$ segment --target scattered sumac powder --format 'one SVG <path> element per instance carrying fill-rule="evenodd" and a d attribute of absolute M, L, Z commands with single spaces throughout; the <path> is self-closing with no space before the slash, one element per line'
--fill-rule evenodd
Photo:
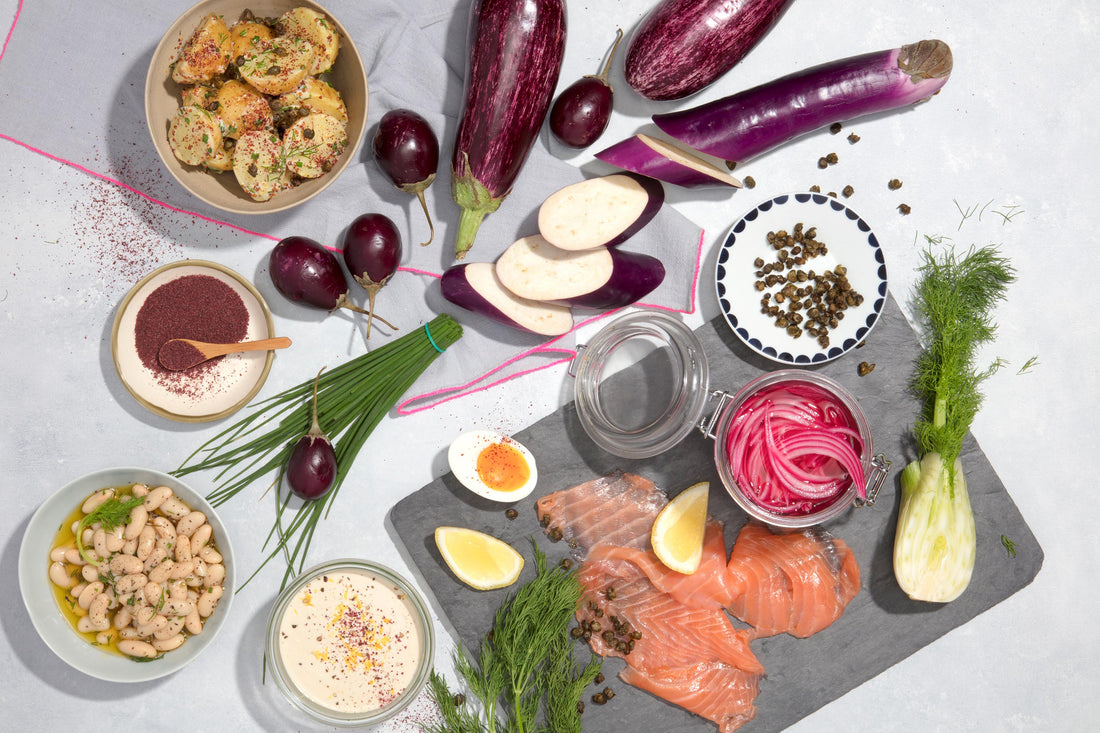
<path fill-rule="evenodd" d="M 212 366 L 223 357 L 216 358 L 183 372 L 170 371 L 160 364 L 158 356 L 160 348 L 170 339 L 183 338 L 214 343 L 230 343 L 242 341 L 247 334 L 249 323 L 248 310 L 240 296 L 231 286 L 211 275 L 191 274 L 168 281 L 151 292 L 137 313 L 135 324 L 135 335 L 137 354 L 143 365 L 152 372 L 164 387 L 177 394 L 197 396 L 205 393 Z"/>

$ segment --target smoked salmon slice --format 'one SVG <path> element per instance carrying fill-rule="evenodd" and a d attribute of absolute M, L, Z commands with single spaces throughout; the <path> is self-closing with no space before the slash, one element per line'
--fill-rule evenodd
<path fill-rule="evenodd" d="M 579 619 L 600 624 L 590 638 L 592 649 L 603 656 L 622 656 L 632 666 L 644 669 L 662 666 L 690 666 L 702 661 L 718 661 L 754 674 L 763 674 L 763 667 L 749 646 L 751 635 L 747 630 L 736 628 L 723 610 L 694 608 L 686 605 L 654 586 L 644 571 L 632 562 L 614 557 L 615 548 L 605 545 L 596 545 L 577 575 L 585 591 L 583 604 L 578 613 Z M 619 648 L 619 641 L 633 647 L 626 653 Z"/>
<path fill-rule="evenodd" d="M 693 574 L 684 574 L 671 569 L 662 563 L 652 550 L 641 550 L 633 548 L 602 548 L 602 557 L 624 559 L 637 565 L 658 589 L 669 594 L 676 600 L 692 608 L 717 609 L 728 607 L 741 592 L 740 577 L 728 572 L 723 522 L 711 518 L 707 523 L 705 530 L 702 557 L 698 569 Z"/>
<path fill-rule="evenodd" d="M 759 691 L 760 676 L 719 662 L 701 662 L 688 667 L 663 667 L 641 670 L 628 666 L 619 675 L 622 680 L 666 700 L 673 701 L 681 707 L 716 723 L 721 733 L 730 733 L 754 718 L 756 714 L 755 699 Z"/>
<path fill-rule="evenodd" d="M 785 632 L 800 638 L 808 637 L 834 623 L 861 588 L 859 567 L 851 550 L 844 542 L 818 527 L 797 532 L 775 533 L 760 523 L 750 521 L 740 531 L 730 556 L 728 570 L 742 590 L 727 608 L 737 618 L 754 627 L 757 638 Z"/>
<path fill-rule="evenodd" d="M 536 508 L 540 521 L 550 536 L 560 538 L 582 551 L 601 543 L 648 550 L 651 525 L 657 515 L 668 502 L 668 496 L 651 481 L 638 475 L 619 471 L 545 496 L 537 501 Z"/>

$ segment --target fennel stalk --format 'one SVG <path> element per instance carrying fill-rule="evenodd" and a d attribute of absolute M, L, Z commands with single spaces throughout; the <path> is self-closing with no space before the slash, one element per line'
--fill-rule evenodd
<path fill-rule="evenodd" d="M 912 385 L 924 401 L 924 410 L 913 428 L 921 457 L 907 465 L 901 476 L 901 502 L 894 546 L 894 573 L 901 588 L 911 599 L 934 602 L 949 602 L 959 597 L 970 583 L 976 557 L 976 529 L 963 468 L 959 457 L 964 439 L 981 404 L 980 383 L 1000 367 L 999 361 L 981 371 L 975 367 L 978 347 L 994 338 L 996 330 L 991 313 L 994 306 L 1005 297 L 1007 286 L 1015 280 L 1015 272 L 1008 261 L 992 246 L 972 248 L 960 259 L 952 249 L 939 259 L 926 249 L 915 294 L 916 307 L 924 325 L 925 347 L 918 359 Z"/>

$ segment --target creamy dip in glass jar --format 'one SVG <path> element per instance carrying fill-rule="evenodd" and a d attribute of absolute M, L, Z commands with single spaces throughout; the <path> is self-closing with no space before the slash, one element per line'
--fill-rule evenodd
<path fill-rule="evenodd" d="M 318 719 L 337 725 L 360 725 L 382 721 L 404 708 L 423 687 L 433 662 L 434 636 L 423 601 L 413 588 L 396 573 L 379 565 L 356 560 L 339 560 L 320 565 L 304 573 L 281 593 L 268 624 L 267 654 L 279 686 L 292 702 Z"/>

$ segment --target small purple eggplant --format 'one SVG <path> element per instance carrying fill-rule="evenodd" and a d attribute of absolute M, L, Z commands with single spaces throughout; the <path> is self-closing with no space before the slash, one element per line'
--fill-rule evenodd
<path fill-rule="evenodd" d="M 384 114 L 379 123 L 373 142 L 373 152 L 379 166 L 397 188 L 418 198 L 428 222 L 430 230 L 429 238 L 421 246 L 429 245 L 434 240 L 434 227 L 423 192 L 434 182 L 439 162 L 439 145 L 437 137 L 426 120 L 420 114 L 408 109 L 393 109 Z"/>
<path fill-rule="evenodd" d="M 585 76 L 568 87 L 558 96 L 551 109 L 549 117 L 549 127 L 552 134 L 563 144 L 575 148 L 584 148 L 596 141 L 605 130 L 609 122 L 613 106 L 613 90 L 608 81 L 608 74 L 617 48 L 624 34 L 620 28 L 606 62 L 600 74 Z"/>
<path fill-rule="evenodd" d="M 330 491 L 335 481 L 338 467 L 335 451 L 329 439 L 321 430 L 319 425 L 317 405 L 317 387 L 321 373 L 319 371 L 313 388 L 312 421 L 310 430 L 295 443 L 285 468 L 285 477 L 291 492 L 303 500 L 312 501 L 323 497 Z"/>
<path fill-rule="evenodd" d="M 367 291 L 369 300 L 368 311 L 367 339 L 370 335 L 376 296 L 379 290 L 386 285 L 392 275 L 397 271 L 402 255 L 402 246 L 400 234 L 394 222 L 383 214 L 369 213 L 359 216 L 352 222 L 344 236 L 343 245 L 344 261 L 356 282 Z"/>

